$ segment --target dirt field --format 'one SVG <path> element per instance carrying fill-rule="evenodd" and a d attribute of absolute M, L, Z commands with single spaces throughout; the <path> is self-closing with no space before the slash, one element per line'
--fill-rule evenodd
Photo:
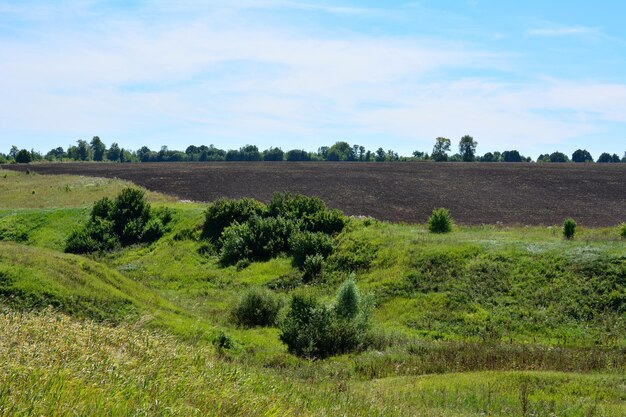
<path fill-rule="evenodd" d="M 626 220 L 626 164 L 517 164 L 489 163 L 332 163 L 244 162 L 240 163 L 165 163 L 145 164 L 65 163 L 3 166 L 10 169 L 29 170 L 42 174 L 72 174 L 103 177 L 116 177 L 128 180 L 152 190 L 171 194 L 183 199 L 199 201 L 211 201 L 219 197 L 251 197 L 267 201 L 275 191 L 288 191 L 319 196 L 331 207 L 338 208 L 351 215 L 367 215 L 383 220 L 411 222 L 424 222 L 434 207 L 448 207 L 457 223 L 472 224 L 495 223 L 531 225 L 558 225 L 567 217 L 572 217 L 584 226 L 612 226 Z"/>

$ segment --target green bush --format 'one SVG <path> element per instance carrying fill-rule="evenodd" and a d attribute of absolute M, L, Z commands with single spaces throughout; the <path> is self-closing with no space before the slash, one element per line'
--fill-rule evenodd
<path fill-rule="evenodd" d="M 289 240 L 290 253 L 292 253 L 294 265 L 301 269 L 304 267 L 307 256 L 319 255 L 325 258 L 333 252 L 333 240 L 329 235 L 322 233 L 314 233 L 305 231 L 303 232 L 297 232 L 293 233 Z"/>
<path fill-rule="evenodd" d="M 569 218 L 571 219 L 566 219 L 563 224 L 562 231 L 563 234 L 566 239 L 573 239 L 576 232 L 576 229 L 577 225 L 574 219 Z"/>
<path fill-rule="evenodd" d="M 618 227 L 618 231 L 619 235 L 622 239 L 626 239 L 626 223 L 621 223 Z"/>
<path fill-rule="evenodd" d="M 232 314 L 236 322 L 241 325 L 246 327 L 265 326 L 273 326 L 276 322 L 277 317 L 282 305 L 281 299 L 270 290 L 259 288 L 252 288 L 245 293 L 238 302 L 233 309 Z"/>
<path fill-rule="evenodd" d="M 119 245 L 119 239 L 113 232 L 112 222 L 108 220 L 100 218 L 96 218 L 91 220 L 84 228 L 73 231 L 67 239 L 65 250 L 66 252 L 79 254 L 106 251 L 112 250 Z"/>
<path fill-rule="evenodd" d="M 240 224 L 244 223 L 254 216 L 262 216 L 266 211 L 266 206 L 262 203 L 256 200 L 247 198 L 237 200 L 227 199 L 220 199 L 209 205 L 205 213 L 205 220 L 202 232 L 202 237 L 217 243 L 225 229 L 235 222 Z"/>
<path fill-rule="evenodd" d="M 340 210 L 324 210 L 323 211 L 319 211 L 313 214 L 307 214 L 302 217 L 303 228 L 308 231 L 315 232 L 319 232 L 331 235 L 339 233 L 344 229 L 346 222 L 346 218 Z"/>
<path fill-rule="evenodd" d="M 362 347 L 366 340 L 369 324 L 371 309 L 371 304 L 368 299 L 362 298 L 353 279 L 349 278 L 339 289 L 334 305 L 330 306 L 325 305 L 315 298 L 307 294 L 299 293 L 292 296 L 289 309 L 280 324 L 281 333 L 280 338 L 287 346 L 290 352 L 299 356 L 324 358 L 336 354 L 346 353 Z"/>
<path fill-rule="evenodd" d="M 218 242 L 221 247 L 220 260 L 223 264 L 228 265 L 234 264 L 241 260 L 266 260 L 288 250 L 289 246 L 289 239 L 296 227 L 293 221 L 281 217 L 275 218 L 271 217 L 267 218 L 262 218 L 257 216 L 253 216 L 246 222 L 242 224 L 236 223 L 228 227 L 223 231 L 222 236 Z"/>
<path fill-rule="evenodd" d="M 435 233 L 447 233 L 451 231 L 452 227 L 452 219 L 448 210 L 444 208 L 434 209 L 428 220 L 428 228 L 430 232 Z"/>
<path fill-rule="evenodd" d="M 96 202 L 92 208 L 88 222 L 81 230 L 74 231 L 67 239 L 65 251 L 72 253 L 86 253 L 111 250 L 119 245 L 125 246 L 142 242 L 148 243 L 158 240 L 165 232 L 165 227 L 162 221 L 151 212 L 150 204 L 146 201 L 144 192 L 140 190 L 126 187 L 113 201 L 106 197 Z"/>
<path fill-rule="evenodd" d="M 294 219 L 301 219 L 307 216 L 312 216 L 317 213 L 327 211 L 326 206 L 324 202 L 317 197 L 310 197 L 299 194 L 292 194 L 288 192 L 281 192 L 277 193 L 274 193 L 270 202 L 267 207 L 269 216 L 276 217 L 284 217 Z"/>
<path fill-rule="evenodd" d="M 319 275 L 322 271 L 324 264 L 324 258 L 320 253 L 313 255 L 307 255 L 303 264 L 303 279 L 306 283 L 310 281 Z"/>

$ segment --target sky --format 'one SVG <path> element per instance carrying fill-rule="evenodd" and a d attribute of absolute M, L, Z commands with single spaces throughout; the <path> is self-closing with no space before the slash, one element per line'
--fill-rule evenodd
<path fill-rule="evenodd" d="M 450 137 L 455 152 L 460 138 L 468 133 L 478 142 L 477 153 L 515 149 L 531 157 L 558 150 L 570 155 L 581 147 L 597 158 L 601 152 L 625 154 L 626 139 L 626 1 L 528 0 L 523 2 L 470 0 L 440 1 L 300 1 L 290 0 L 68 1 L 0 0 L 0 152 L 6 153 L 12 145 L 44 152 L 98 135 L 109 146 L 113 141 L 128 149 L 169 147 L 183 150 L 190 144 L 236 149 L 247 144 L 313 151 L 340 140 L 374 149 L 381 147 L 409 156 L 415 150 L 431 152 L 436 136 Z"/>

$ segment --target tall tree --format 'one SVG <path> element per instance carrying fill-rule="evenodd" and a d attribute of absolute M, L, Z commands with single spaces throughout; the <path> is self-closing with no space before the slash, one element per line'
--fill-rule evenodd
<path fill-rule="evenodd" d="M 464 162 L 471 162 L 475 160 L 475 154 L 477 143 L 473 138 L 473 137 L 469 135 L 464 135 L 461 139 L 459 143 L 459 152 Z"/>
<path fill-rule="evenodd" d="M 88 143 L 84 140 L 78 140 L 77 143 L 77 159 L 81 161 L 88 161 L 90 158 L 90 148 Z"/>
<path fill-rule="evenodd" d="M 94 136 L 90 144 L 92 150 L 93 156 L 93 160 L 96 161 L 103 161 L 106 153 L 106 147 L 104 143 L 102 142 L 98 136 Z"/>
<path fill-rule="evenodd" d="M 116 162 L 120 160 L 121 149 L 117 143 L 112 143 L 107 153 L 107 160 L 112 161 Z"/>
<path fill-rule="evenodd" d="M 451 140 L 447 138 L 443 137 L 438 137 L 432 151 L 431 158 L 436 161 L 446 161 L 448 158 L 447 152 L 451 151 L 450 150 L 451 144 Z"/>

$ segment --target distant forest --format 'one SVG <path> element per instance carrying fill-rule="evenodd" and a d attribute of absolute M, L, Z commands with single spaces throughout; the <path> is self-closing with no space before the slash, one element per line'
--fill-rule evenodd
<path fill-rule="evenodd" d="M 261 151 L 255 145 L 247 145 L 237 149 L 224 150 L 211 145 L 189 146 L 184 150 L 171 150 L 164 146 L 157 151 L 144 146 L 135 151 L 119 147 L 118 143 L 112 143 L 108 148 L 98 136 L 94 136 L 91 141 L 81 140 L 65 149 L 61 147 L 54 148 L 45 154 L 33 150 L 21 149 L 13 145 L 7 154 L 0 153 L 0 163 L 27 163 L 41 161 L 97 161 L 120 162 L 201 162 L 224 161 L 344 161 L 367 162 L 408 161 L 465 162 L 535 162 L 626 163 L 626 151 L 621 158 L 618 154 L 603 153 L 595 160 L 587 150 L 581 149 L 575 151 L 570 157 L 559 151 L 539 155 L 536 159 L 522 155 L 516 150 L 496 151 L 478 155 L 476 151 L 477 143 L 471 136 L 466 135 L 459 140 L 457 153 L 451 152 L 452 142 L 449 138 L 437 137 L 431 153 L 416 151 L 410 156 L 400 156 L 396 151 L 379 148 L 373 151 L 357 144 L 351 145 L 344 141 L 337 142 L 331 146 L 320 147 L 315 153 L 299 149 L 284 151 L 280 148 L 274 147 Z"/>

